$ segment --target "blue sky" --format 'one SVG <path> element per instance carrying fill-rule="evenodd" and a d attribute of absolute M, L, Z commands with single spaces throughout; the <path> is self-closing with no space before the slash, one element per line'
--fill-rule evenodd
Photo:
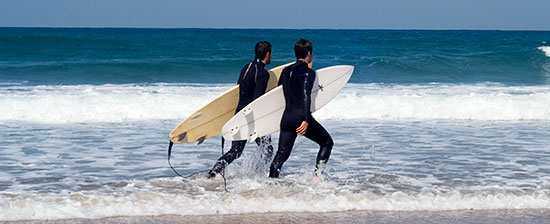
<path fill-rule="evenodd" d="M 260 0 L 254 1 L 248 0 L 158 0 L 154 1 L 134 0 L 0 0 L 0 26 L 17 27 L 140 27 L 183 28 L 281 28 L 300 29 L 304 28 L 347 29 L 488 29 L 511 30 L 550 30 L 550 20 L 547 16 L 550 12 L 550 0 L 376 0 L 310 0 L 298 1 L 294 0 L 268 1 Z"/>

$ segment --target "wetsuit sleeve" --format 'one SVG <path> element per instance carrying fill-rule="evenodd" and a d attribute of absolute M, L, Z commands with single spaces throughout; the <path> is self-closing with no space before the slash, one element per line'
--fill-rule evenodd
<path fill-rule="evenodd" d="M 279 86 L 283 84 L 284 80 L 284 78 L 287 76 L 285 75 L 288 67 L 284 69 L 283 69 L 280 75 L 277 86 Z"/>
<path fill-rule="evenodd" d="M 265 70 L 263 70 L 259 72 L 256 82 L 256 86 L 254 92 L 253 98 L 254 100 L 256 99 L 265 93 L 266 89 L 269 79 L 269 73 Z"/>
<path fill-rule="evenodd" d="M 304 79 L 304 98 L 303 96 L 304 102 L 304 108 L 302 108 L 304 112 L 305 121 L 309 123 L 311 122 L 312 117 L 310 107 L 311 109 L 311 94 L 316 74 L 314 70 L 310 70 L 306 73 L 306 77 Z"/>
<path fill-rule="evenodd" d="M 242 78 L 245 72 L 247 67 L 248 67 L 248 64 L 246 64 L 241 70 L 241 71 L 238 78 L 237 82 L 238 86 L 242 80 Z"/>

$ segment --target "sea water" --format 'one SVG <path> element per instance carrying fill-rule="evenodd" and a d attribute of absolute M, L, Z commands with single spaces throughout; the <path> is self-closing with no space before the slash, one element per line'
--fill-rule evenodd
<path fill-rule="evenodd" d="M 446 211 L 470 209 L 508 210 L 513 209 L 550 209 L 550 32 L 506 31 L 415 31 L 379 30 L 108 29 L 0 28 L 0 221 L 111 217 L 115 216 L 225 214 L 279 212 L 320 212 L 358 210 L 375 211 Z M 169 167 L 167 161 L 168 133 L 183 119 L 234 85 L 241 67 L 252 59 L 254 43 L 265 39 L 273 44 L 273 60 L 268 69 L 293 60 L 293 44 L 302 36 L 314 43 L 314 69 L 341 64 L 356 66 L 350 82 L 337 97 L 313 115 L 333 136 L 335 145 L 321 181 L 315 185 L 311 180 L 318 146 L 304 137 L 298 137 L 290 158 L 283 167 L 280 179 L 267 179 L 269 161 L 259 160 L 262 150 L 253 143 L 248 144 L 242 156 L 227 168 L 225 178 L 207 180 L 202 172 L 211 168 L 221 153 L 220 137 L 209 139 L 202 144 L 175 144 L 171 159 L 173 167 L 186 178 L 178 177 Z M 276 149 L 279 134 L 275 132 L 272 137 Z"/>

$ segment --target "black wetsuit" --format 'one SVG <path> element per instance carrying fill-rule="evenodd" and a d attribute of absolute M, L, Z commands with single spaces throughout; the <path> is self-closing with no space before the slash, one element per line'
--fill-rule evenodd
<path fill-rule="evenodd" d="M 239 101 L 235 113 L 239 111 L 254 100 L 264 94 L 269 80 L 269 75 L 268 71 L 264 69 L 265 65 L 259 61 L 254 61 L 245 65 L 241 71 L 237 83 L 239 86 Z M 229 151 L 219 158 L 217 162 L 208 174 L 219 173 L 230 163 L 241 156 L 243 150 L 248 140 L 243 140 L 241 141 L 233 141 L 231 148 Z M 263 136 L 255 140 L 258 146 L 265 146 L 264 152 L 261 157 L 270 158 L 273 150 L 270 136 Z"/>
<path fill-rule="evenodd" d="M 293 147 L 297 135 L 296 130 L 301 124 L 304 121 L 308 122 L 308 127 L 304 136 L 320 145 L 320 149 L 317 156 L 316 165 L 316 170 L 320 169 L 322 164 L 326 163 L 330 156 L 333 145 L 333 141 L 330 135 L 311 115 L 311 93 L 316 75 L 315 71 L 309 68 L 306 62 L 299 61 L 296 63 L 283 69 L 278 84 L 283 86 L 283 89 L 286 105 L 280 125 L 280 135 L 278 149 L 270 168 L 270 177 L 279 177 L 280 170 L 283 164 L 289 157 Z"/>

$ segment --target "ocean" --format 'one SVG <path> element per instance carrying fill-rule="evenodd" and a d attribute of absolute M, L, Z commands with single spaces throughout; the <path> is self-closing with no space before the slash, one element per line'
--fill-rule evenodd
<path fill-rule="evenodd" d="M 244 217 L 272 216 L 307 217 L 348 217 L 335 222 L 387 221 L 402 214 L 421 223 L 426 214 L 442 215 L 459 224 L 457 217 L 480 217 L 477 222 L 488 223 L 486 214 L 492 214 L 497 223 L 514 223 L 528 220 L 532 223 L 547 223 L 550 218 L 550 31 L 394 30 L 172 29 L 63 28 L 0 28 L 0 221 L 102 220 L 125 216 L 127 222 L 149 222 L 139 217 L 195 217 L 195 221 L 222 216 L 253 214 Z M 283 167 L 280 179 L 267 179 L 268 167 L 258 159 L 261 149 L 249 142 L 242 156 L 227 168 L 225 185 L 222 178 L 206 180 L 200 172 L 210 169 L 221 154 L 221 137 L 210 138 L 202 144 L 175 144 L 171 161 L 176 170 L 188 178 L 177 177 L 167 164 L 168 133 L 178 124 L 192 113 L 233 86 L 243 65 L 253 59 L 255 42 L 266 40 L 273 44 L 273 60 L 268 69 L 294 60 L 293 45 L 301 37 L 313 42 L 313 69 L 342 64 L 356 66 L 350 82 L 335 99 L 313 115 L 331 134 L 335 143 L 325 174 L 318 185 L 311 182 L 318 145 L 302 137 L 298 138 L 290 157 Z M 349 211 L 376 215 L 370 219 Z M 278 132 L 272 135 L 276 147 Z M 475 215 L 469 211 L 485 211 Z"/>

